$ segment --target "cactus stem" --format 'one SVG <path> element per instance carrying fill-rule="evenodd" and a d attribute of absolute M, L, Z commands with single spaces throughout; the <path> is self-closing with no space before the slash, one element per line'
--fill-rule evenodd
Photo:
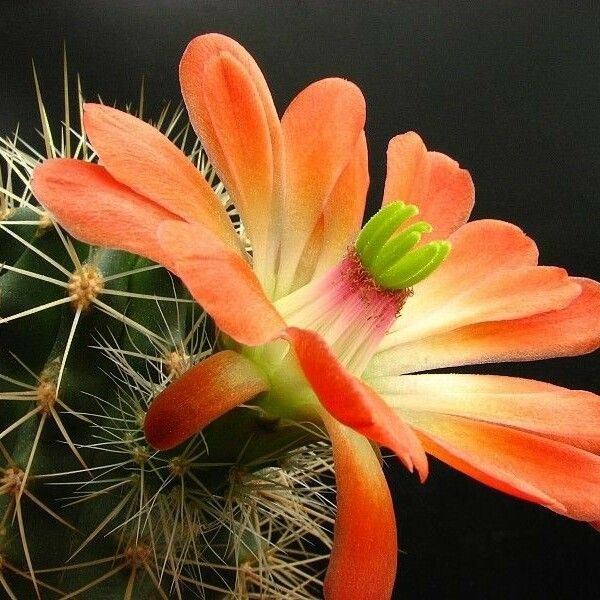
<path fill-rule="evenodd" d="M 8 317 L 0 318 L 0 325 L 5 323 L 41 312 L 45 310 L 65 304 L 72 301 L 72 298 L 66 297 L 67 298 L 62 298 L 52 301 L 46 303 L 24 311 L 11 315 Z"/>
<path fill-rule="evenodd" d="M 50 283 L 52 283 L 60 287 L 66 288 L 68 287 L 68 283 L 59 280 L 48 276 L 30 271 L 9 265 L 5 264 L 1 266 L 1 269 L 24 275 L 29 277 Z"/>
<path fill-rule="evenodd" d="M 107 579 L 112 577 L 127 567 L 127 563 L 122 563 L 98 577 L 88 583 L 77 590 L 66 595 L 62 596 L 62 600 L 68 600 L 74 598 L 95 587 Z"/>
<path fill-rule="evenodd" d="M 0 565 L 0 583 L 7 594 L 11 600 L 18 600 L 12 591 L 2 572 L 5 567 L 5 560 L 3 556 L 0 559 L 1 564 Z"/>
<path fill-rule="evenodd" d="M 19 569 L 10 562 L 4 556 L 0 555 L 0 583 L 11 599 L 19 600 L 15 595 L 11 595 L 12 591 L 8 584 L 7 580 L 4 578 L 3 571 L 9 571 L 12 573 L 29 581 L 33 580 L 30 574 Z M 37 581 L 40 586 L 62 596 L 64 592 L 57 588 L 42 581 L 38 577 Z M 39 569 L 36 573 L 40 573 Z"/>
<path fill-rule="evenodd" d="M 33 252 L 49 264 L 56 268 L 68 278 L 70 278 L 71 274 L 65 267 L 45 253 L 6 226 L 2 223 L 0 223 L 0 229 L 8 234 L 29 250 Z"/>

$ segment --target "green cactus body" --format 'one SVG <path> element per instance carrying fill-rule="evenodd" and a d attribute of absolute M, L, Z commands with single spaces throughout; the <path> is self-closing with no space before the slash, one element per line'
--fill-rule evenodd
<path fill-rule="evenodd" d="M 165 269 L 126 252 L 95 248 L 72 239 L 39 206 L 28 189 L 31 172 L 42 158 L 16 137 L 0 142 L 0 519 L 0 587 L 7 598 L 308 598 L 319 597 L 334 518 L 330 449 L 317 429 L 267 419 L 257 406 L 243 406 L 222 417 L 190 441 L 168 452 L 157 452 L 146 445 L 142 431 L 144 414 L 153 397 L 171 381 L 212 351 L 216 344 L 213 324 L 180 283 Z M 155 125 L 183 147 L 227 205 L 227 196 L 199 147 L 188 143 L 187 127 L 179 123 L 183 112 L 165 110 Z M 46 155 L 96 159 L 84 136 L 61 127 L 61 146 L 57 147 L 40 100 Z M 67 99 L 66 123 L 72 123 Z"/>

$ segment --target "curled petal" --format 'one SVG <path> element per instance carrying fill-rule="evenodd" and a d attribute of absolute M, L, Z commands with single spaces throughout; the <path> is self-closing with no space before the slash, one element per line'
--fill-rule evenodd
<path fill-rule="evenodd" d="M 237 239 L 230 221 L 223 207 L 207 182 L 186 156 L 165 136 L 153 126 L 131 115 L 107 106 L 96 104 L 84 104 L 84 122 L 86 131 L 104 166 L 115 179 L 173 214 L 172 218 L 199 223 L 221 237 L 230 245 L 237 247 Z"/>
<path fill-rule="evenodd" d="M 160 227 L 157 235 L 164 252 L 169 254 L 176 272 L 184 282 L 196 300 L 213 318 L 219 329 L 239 342 L 248 345 L 256 345 L 264 343 L 276 337 L 286 327 L 284 322 L 264 293 L 260 283 L 247 262 L 242 257 L 209 231 L 195 224 L 169 222 Z"/>
<path fill-rule="evenodd" d="M 600 347 L 600 284 L 588 279 L 572 278 L 581 288 L 581 293 L 565 308 L 515 320 L 495 321 L 470 325 L 448 332 L 385 349 L 376 354 L 369 365 L 366 376 L 370 379 L 375 377 L 414 372 L 439 368 L 482 363 L 533 360 L 565 356 L 575 356 L 591 352 Z"/>
<path fill-rule="evenodd" d="M 445 155 L 437 152 L 428 152 L 420 137 L 413 131 L 393 138 L 389 143 L 387 157 L 387 175 L 384 192 L 383 205 L 399 200 L 419 206 L 420 212 L 419 218 L 433 225 L 433 235 L 437 239 L 443 239 L 467 221 L 474 204 L 474 187 L 469 172 L 460 168 L 457 162 Z"/>
<path fill-rule="evenodd" d="M 224 35 L 212 33 L 195 37 L 187 46 L 180 63 L 180 78 L 182 93 L 192 125 L 218 174 L 238 206 L 251 238 L 255 254 L 255 267 L 259 277 L 268 290 L 272 292 L 281 220 L 281 205 L 284 186 L 283 148 L 281 125 L 268 86 L 260 69 L 252 57 L 239 43 Z"/>
<path fill-rule="evenodd" d="M 407 204 L 414 204 L 419 207 L 424 206 L 426 202 L 431 169 L 425 144 L 417 133 L 411 131 L 401 135 L 396 136 L 390 140 L 387 150 L 387 171 L 383 199 L 383 204 L 386 205 L 391 202 L 401 201 Z"/>
<path fill-rule="evenodd" d="M 376 442 L 392 449 L 409 470 L 416 468 L 422 481 L 427 477 L 428 469 L 427 460 L 422 448 L 413 432 L 383 400 L 378 394 L 360 380 L 349 373 L 337 360 L 322 338 L 314 332 L 293 327 L 288 327 L 284 336 L 290 340 L 304 374 L 323 406 L 334 418 Z"/>
<path fill-rule="evenodd" d="M 324 600 L 343 600 L 353 598 L 364 600 L 387 600 L 391 599 L 397 566 L 397 539 L 395 517 L 390 493 L 377 456 L 366 439 L 327 416 L 324 420 L 333 445 L 337 493 L 337 515 L 334 531 L 334 539 L 330 562 L 324 584 Z"/>
<path fill-rule="evenodd" d="M 162 223 L 177 218 L 174 214 L 141 196 L 116 180 L 101 166 L 71 159 L 51 159 L 34 169 L 32 187 L 35 197 L 54 215 L 64 228 L 76 238 L 91 244 L 121 249 L 142 255 L 171 268 L 173 264 L 168 253 L 164 252 L 157 239 L 156 232 Z"/>
<path fill-rule="evenodd" d="M 146 438 L 153 447 L 163 450 L 172 448 L 201 430 L 215 419 L 267 389 L 268 383 L 252 363 L 238 353 L 226 350 L 213 355 L 197 364 L 172 383 L 154 399 L 145 417 L 144 428 Z"/>
<path fill-rule="evenodd" d="M 365 121 L 365 103 L 361 91 L 350 82 L 341 79 L 331 78 L 314 83 L 301 92 L 292 102 L 282 118 L 282 124 L 286 163 L 286 188 L 281 239 L 281 254 L 278 275 L 278 298 L 290 291 L 301 254 L 343 170 L 349 162 L 363 129 Z"/>

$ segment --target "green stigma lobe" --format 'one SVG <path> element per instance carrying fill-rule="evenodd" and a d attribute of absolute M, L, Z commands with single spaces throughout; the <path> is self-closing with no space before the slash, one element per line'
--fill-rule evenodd
<path fill-rule="evenodd" d="M 379 252 L 372 263 L 373 270 L 377 272 L 383 272 L 394 265 L 397 261 L 414 247 L 421 239 L 422 234 L 431 232 L 432 228 L 428 223 L 421 221 L 407 228 L 396 236 L 390 239 L 381 247 Z"/>
<path fill-rule="evenodd" d="M 361 232 L 356 243 L 356 250 L 365 269 L 381 287 L 392 290 L 397 290 L 410 287 L 429 276 L 446 258 L 451 248 L 450 242 L 445 241 L 433 241 L 415 249 L 423 234 L 432 231 L 431 225 L 422 221 L 413 224 L 396 235 L 394 235 L 402 223 L 419 212 L 414 205 L 406 205 L 401 202 L 395 202 L 388 205 L 370 219 Z"/>
<path fill-rule="evenodd" d="M 370 219 L 360 233 L 356 243 L 356 248 L 361 258 L 362 265 L 368 270 L 374 260 L 385 243 L 405 220 L 419 213 L 417 207 L 413 205 L 406 205 L 402 202 L 395 202 L 386 206 Z"/>

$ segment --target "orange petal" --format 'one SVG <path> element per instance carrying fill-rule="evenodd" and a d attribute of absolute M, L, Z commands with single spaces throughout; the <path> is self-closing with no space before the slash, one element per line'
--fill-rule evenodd
<path fill-rule="evenodd" d="M 470 324 L 517 319 L 564 308 L 570 304 L 581 292 L 581 286 L 568 276 L 566 270 L 556 267 L 524 267 L 512 269 L 482 272 L 479 278 L 472 282 L 469 278 L 457 278 L 448 282 L 441 297 L 425 287 L 416 286 L 415 292 L 379 349 L 385 348 L 453 330 Z"/>
<path fill-rule="evenodd" d="M 445 155 L 437 152 L 427 152 L 421 138 L 413 131 L 393 138 L 388 145 L 387 175 L 384 192 L 383 205 L 399 200 L 417 205 L 420 210 L 419 218 L 433 225 L 433 235 L 436 239 L 443 239 L 467 221 L 474 204 L 474 187 L 469 172 L 460 168 L 457 162 Z"/>
<path fill-rule="evenodd" d="M 233 408 L 251 399 L 268 388 L 268 383 L 250 361 L 236 352 L 226 350 L 213 355 L 200 362 L 168 386 L 153 401 L 145 417 L 144 428 L 146 439 L 155 448 L 165 450 L 174 447 L 201 430 L 207 425 Z"/>
<path fill-rule="evenodd" d="M 315 393 L 325 408 L 335 419 L 361 433 L 370 439 L 393 450 L 410 471 L 416 468 L 422 480 L 426 479 L 428 470 L 427 460 L 422 448 L 412 431 L 381 398 L 378 394 L 360 380 L 349 373 L 337 360 L 323 339 L 314 332 L 293 327 L 288 327 L 284 335 L 291 342 L 303 372 Z"/>
<path fill-rule="evenodd" d="M 321 215 L 314 228 L 312 233 L 307 242 L 297 265 L 293 284 L 291 289 L 295 290 L 299 289 L 311 281 L 315 276 L 315 270 L 323 252 L 326 248 L 324 243 L 325 225 L 325 221 L 324 214 Z"/>
<path fill-rule="evenodd" d="M 148 200 L 117 181 L 101 166 L 70 159 L 47 160 L 34 170 L 32 188 L 35 196 L 56 218 L 64 228 L 76 238 L 91 244 L 121 249 L 145 256 L 168 267 L 173 267 L 169 255 L 163 251 L 156 237 L 156 232 L 161 223 L 178 218 L 174 214 Z"/>
<path fill-rule="evenodd" d="M 234 247 L 238 246 L 238 240 L 225 210 L 207 182 L 180 149 L 154 127 L 131 115 L 107 106 L 87 103 L 84 107 L 84 121 L 86 132 L 103 164 L 113 177 L 133 190 L 171 212 L 173 216 L 189 222 L 197 222 L 221 237 Z"/>
<path fill-rule="evenodd" d="M 449 237 L 452 249 L 447 259 L 434 273 L 418 285 L 415 290 L 420 302 L 431 304 L 435 301 L 451 299 L 461 291 L 474 287 L 482 279 L 497 271 L 536 266 L 538 259 L 538 251 L 534 241 L 515 225 L 500 220 L 476 220 L 468 223 L 461 227 Z"/>
<path fill-rule="evenodd" d="M 600 453 L 600 398 L 591 392 L 574 391 L 550 384 L 532 380 L 501 376 L 454 374 L 422 374 L 380 378 L 372 381 L 372 385 L 381 396 L 402 415 L 404 411 L 432 413 L 466 418 L 529 432 L 574 446 L 595 453 Z"/>
<path fill-rule="evenodd" d="M 541 504 L 557 512 L 579 520 L 594 521 L 600 519 L 600 457 L 569 445 L 525 432 L 480 421 L 434 413 L 402 411 L 403 415 L 417 431 L 422 442 L 427 451 L 446 463 L 485 484 L 518 497 Z"/>
<path fill-rule="evenodd" d="M 324 419 L 333 446 L 337 493 L 337 515 L 334 531 L 334 539 L 330 562 L 324 584 L 324 600 L 360 599 L 365 600 L 387 600 L 391 598 L 396 574 L 398 549 L 394 510 L 389 490 L 378 459 L 367 440 L 329 417 Z"/>
<path fill-rule="evenodd" d="M 575 356 L 591 352 L 600 347 L 600 283 L 580 278 L 572 278 L 583 290 L 566 308 L 516 320 L 496 321 L 465 326 L 456 330 L 403 344 L 381 351 L 373 357 L 366 374 L 367 378 L 428 370 L 439 368 L 482 363 L 533 360 L 565 356 Z"/>
<path fill-rule="evenodd" d="M 335 185 L 355 150 L 365 123 L 365 102 L 360 90 L 348 81 L 333 78 L 319 81 L 309 86 L 296 97 L 285 112 L 282 121 L 286 161 L 286 192 L 284 208 L 277 296 L 281 297 L 290 291 L 299 260 L 306 243 L 310 236 Z"/>
<path fill-rule="evenodd" d="M 269 130 L 261 99 L 252 79 L 242 64 L 226 51 L 207 61 L 201 83 L 204 95 L 205 109 L 210 119 L 214 136 L 206 147 L 211 156 L 218 156 L 218 174 L 234 200 L 252 244 L 255 269 L 262 274 L 267 267 L 267 260 L 273 261 L 274 248 L 268 246 L 270 228 L 278 230 L 277 223 L 273 221 L 273 155 Z M 275 270 L 272 264 L 269 271 Z"/>
<path fill-rule="evenodd" d="M 369 186 L 368 155 L 365 135 L 363 130 L 360 136 L 350 160 L 338 180 L 323 209 L 324 229 L 323 243 L 320 257 L 314 275 L 316 277 L 322 274 L 339 262 L 349 246 L 354 242 L 357 235 L 360 230 L 364 214 L 367 191 Z"/>
<path fill-rule="evenodd" d="M 268 86 L 260 69 L 252 57 L 240 44 L 228 37 L 221 34 L 212 33 L 195 37 L 188 45 L 182 57 L 180 65 L 180 77 L 182 92 L 192 125 L 206 148 L 212 163 L 227 179 L 226 172 L 227 157 L 223 153 L 207 110 L 203 88 L 206 67 L 209 61 L 223 52 L 232 56 L 246 71 L 261 101 L 263 111 L 267 121 L 273 155 L 274 185 L 275 196 L 280 195 L 283 183 L 282 178 L 283 169 L 282 134 L 279 119 Z"/>
<path fill-rule="evenodd" d="M 426 204 L 431 168 L 426 147 L 421 138 L 417 133 L 411 131 L 401 135 L 396 136 L 390 140 L 387 150 L 387 173 L 384 190 L 383 205 L 396 201 L 402 201 L 408 204 L 414 204 L 420 207 Z"/>
<path fill-rule="evenodd" d="M 198 225 L 169 222 L 160 227 L 158 231 L 158 238 L 164 250 L 172 256 L 176 271 L 200 305 L 212 316 L 218 328 L 242 344 L 253 345 L 262 344 L 276 337 L 285 327 L 285 323 L 265 295 L 259 282 L 247 262 L 212 233 Z"/>
<path fill-rule="evenodd" d="M 297 268 L 293 288 L 297 289 L 324 273 L 340 261 L 347 249 L 355 240 L 362 224 L 369 181 L 367 146 L 363 131 L 349 162 L 340 176 L 306 245 Z"/>

